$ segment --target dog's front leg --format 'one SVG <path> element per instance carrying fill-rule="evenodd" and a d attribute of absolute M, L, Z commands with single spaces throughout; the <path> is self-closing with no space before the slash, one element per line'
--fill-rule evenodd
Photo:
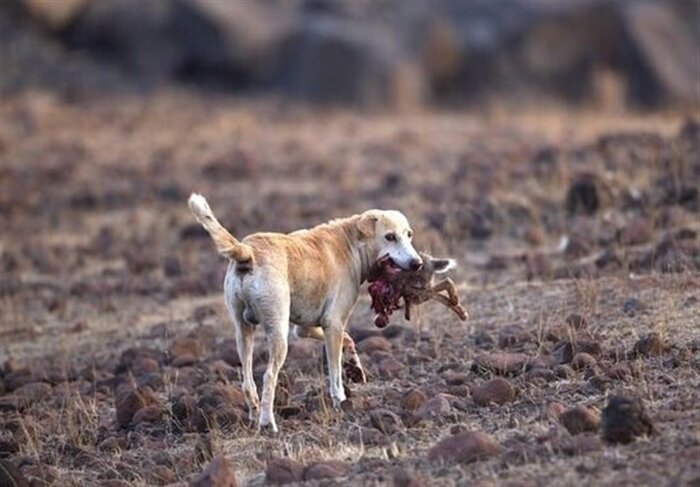
<path fill-rule="evenodd" d="M 329 377 L 330 394 L 333 402 L 334 409 L 339 409 L 342 402 L 346 400 L 346 397 L 342 380 L 342 352 L 344 332 L 343 327 L 343 322 L 339 320 L 330 322 L 324 327 L 324 331 Z"/>

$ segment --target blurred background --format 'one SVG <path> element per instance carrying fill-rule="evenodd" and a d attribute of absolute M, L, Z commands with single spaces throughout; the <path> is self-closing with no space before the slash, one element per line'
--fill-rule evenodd
<path fill-rule="evenodd" d="M 524 97 L 612 107 L 652 108 L 698 102 L 700 4 L 693 0 L 436 0 L 393 1 L 389 0 L 264 0 L 260 1 L 188 0 L 3 0 L 1 17 L 3 72 L 0 88 L 4 94 L 38 87 L 78 95 L 84 93 L 151 90 L 163 84 L 178 83 L 206 91 L 217 90 L 227 93 L 274 93 L 305 101 L 367 109 L 436 106 L 452 108 L 483 105 L 493 101 L 522 101 Z"/>
<path fill-rule="evenodd" d="M 700 225 L 700 4 L 699 0 L 345 0 L 0 0 L 0 468 L 0 484 L 10 466 L 41 485 L 94 485 L 121 478 L 111 485 L 190 483 L 216 450 L 227 455 L 244 485 L 260 485 L 268 455 L 354 460 L 348 485 L 385 484 L 396 466 L 427 472 L 443 484 L 470 485 L 697 485 Z M 245 422 L 244 409 L 213 393 L 223 383 L 238 398 L 239 362 L 221 292 L 226 264 L 185 206 L 191 191 L 204 193 L 221 222 L 239 238 L 261 230 L 287 232 L 372 208 L 401 209 L 414 227 L 416 247 L 460 262 L 451 275 L 471 316 L 464 324 L 443 307 L 428 303 L 410 324 L 395 313 L 385 349 L 363 354 L 372 382 L 354 391 L 355 409 L 338 421 L 329 417 L 320 348 L 306 340 L 292 340 L 276 406 L 286 409 L 281 438 L 263 440 Z M 582 459 L 573 445 L 566 456 L 542 432 L 554 431 L 543 404 L 603 406 L 611 390 L 626 383 L 640 387 L 654 412 L 665 413 L 660 435 L 623 449 L 605 450 Z M 554 357 L 552 368 L 513 379 L 519 402 L 499 410 L 472 405 L 471 390 L 484 379 L 469 370 L 471 358 L 490 351 Z M 431 467 L 420 459 L 441 435 L 475 425 L 499 437 L 502 457 L 457 468 Z M 384 436 L 372 415 L 375 408 L 389 408 L 398 425 L 402 392 L 423 387 L 429 398 L 450 397 L 447 416 Z M 377 338 L 365 290 L 347 325 L 362 352 L 361 337 Z M 558 365 L 572 362 L 575 342 L 589 344 L 593 368 L 561 373 Z M 122 407 L 133 385 L 153 387 L 158 401 Z M 258 385 L 265 366 L 263 352 L 255 357 Z"/>

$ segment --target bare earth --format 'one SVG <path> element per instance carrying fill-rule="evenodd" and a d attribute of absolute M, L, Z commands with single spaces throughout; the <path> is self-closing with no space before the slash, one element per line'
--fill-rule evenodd
<path fill-rule="evenodd" d="M 167 90 L 145 98 L 123 95 L 108 99 L 68 100 L 44 93 L 28 93 L 0 99 L 0 455 L 37 485 L 151 485 L 192 482 L 217 454 L 227 458 L 241 485 L 262 485 L 277 478 L 320 484 L 387 485 L 700 485 L 700 237 L 699 232 L 700 125 L 679 114 L 635 115 L 494 110 L 487 115 L 440 113 L 377 115 L 314 111 L 279 101 L 224 98 Z M 398 312 L 385 332 L 372 327 L 366 291 L 348 323 L 370 375 L 369 384 L 348 384 L 351 398 L 341 413 L 330 409 L 320 343 L 296 339 L 282 373 L 276 406 L 281 432 L 277 437 L 261 434 L 248 422 L 239 387 L 240 373 L 231 328 L 223 306 L 221 284 L 226 265 L 188 213 L 185 201 L 190 191 L 204 193 L 224 224 L 238 237 L 258 230 L 289 231 L 375 207 L 401 209 L 415 226 L 418 248 L 457 258 L 461 266 L 452 274 L 472 318 L 465 324 L 437 303 L 423 306 L 409 323 Z M 653 433 L 625 445 L 606 443 L 596 421 L 611 395 L 622 392 L 640 396 L 653 423 Z M 498 453 L 455 461 L 429 459 L 429 450 L 443 438 L 465 431 L 484 431 L 498 446 Z M 588 431 L 572 436 L 559 418 L 563 409 L 585 406 L 594 420 Z M 507 389 L 484 399 L 483 383 L 503 375 Z M 258 386 L 265 366 L 265 353 L 255 359 Z M 490 364 L 505 357 L 516 364 L 507 370 Z M 281 473 L 281 456 L 300 462 Z"/>

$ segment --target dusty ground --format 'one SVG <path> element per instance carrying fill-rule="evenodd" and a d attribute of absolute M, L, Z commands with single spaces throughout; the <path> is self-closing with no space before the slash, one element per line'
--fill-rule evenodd
<path fill-rule="evenodd" d="M 5 96 L 0 105 L 0 355 L 3 365 L 0 375 L 0 455 L 37 485 L 160 484 L 192 481 L 215 454 L 226 456 L 242 485 L 261 485 L 278 474 L 319 483 L 423 485 L 698 485 L 700 478 L 700 353 L 698 195 L 700 172 L 700 125 L 678 114 L 605 116 L 545 110 L 519 113 L 368 115 L 313 111 L 277 101 L 245 100 L 168 91 L 145 98 L 126 95 L 76 100 L 38 92 Z M 427 304 L 412 323 L 396 314 L 384 335 L 372 326 L 365 292 L 349 323 L 371 376 L 368 385 L 350 384 L 351 398 L 343 413 L 330 411 L 319 344 L 299 339 L 292 344 L 278 392 L 279 437 L 260 436 L 247 421 L 239 390 L 240 370 L 220 291 L 225 265 L 187 211 L 185 199 L 193 189 L 206 195 L 222 222 L 239 237 L 259 229 L 288 231 L 373 207 L 396 208 L 408 214 L 416 230 L 418 247 L 458 258 L 461 266 L 453 274 L 472 317 L 465 325 L 439 305 Z M 611 396 L 622 390 L 641 396 L 654 425 L 654 433 L 623 446 L 603 442 L 595 419 L 589 431 L 572 437 L 558 419 L 563 409 L 585 405 L 594 419 Z M 499 445 L 498 454 L 470 463 L 436 462 L 427 453 L 439 440 L 461 431 L 483 431 Z M 496 375 L 506 376 L 505 392 L 483 400 L 483 384 Z M 514 353 L 509 371 L 483 363 Z M 280 473 L 279 457 L 297 459 L 296 469 Z M 255 363 L 259 385 L 264 363 L 263 353 Z M 342 462 L 301 469 L 322 459 Z M 634 344 L 653 333 L 650 348 Z M 591 357 L 572 357 L 584 349 Z"/>

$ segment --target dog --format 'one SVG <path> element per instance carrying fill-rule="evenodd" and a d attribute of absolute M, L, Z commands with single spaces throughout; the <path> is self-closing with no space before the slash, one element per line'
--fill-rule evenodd
<path fill-rule="evenodd" d="M 219 253 L 230 260 L 224 280 L 225 303 L 234 324 L 237 348 L 242 363 L 243 391 L 251 419 L 257 418 L 258 429 L 265 427 L 278 432 L 273 410 L 274 399 L 278 375 L 287 355 L 289 325 L 294 324 L 298 335 L 324 340 L 328 367 L 330 395 L 334 409 L 338 409 L 346 397 L 341 377 L 343 341 L 350 337 L 345 332 L 346 323 L 357 301 L 361 284 L 367 279 L 370 268 L 379 259 L 388 255 L 397 266 L 407 270 L 419 270 L 424 263 L 412 245 L 413 231 L 406 217 L 400 211 L 375 209 L 288 234 L 274 233 L 255 233 L 239 241 L 219 223 L 203 196 L 192 193 L 187 203 L 195 218 L 209 233 Z M 263 381 L 262 402 L 259 398 L 252 370 L 254 335 L 257 326 L 262 326 L 267 340 L 269 359 Z"/>

